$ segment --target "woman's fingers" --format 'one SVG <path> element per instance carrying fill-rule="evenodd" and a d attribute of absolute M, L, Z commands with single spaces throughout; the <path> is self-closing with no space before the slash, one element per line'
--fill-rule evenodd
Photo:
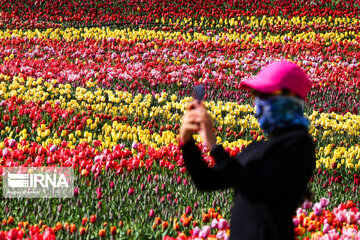
<path fill-rule="evenodd" d="M 202 102 L 199 103 L 197 100 L 193 100 L 195 101 L 190 102 L 187 107 L 188 110 L 192 110 L 198 108 L 200 105 L 201 107 Z"/>
<path fill-rule="evenodd" d="M 195 132 L 199 130 L 199 125 L 194 123 L 183 123 L 183 129 L 187 131 L 190 131 Z"/>
<path fill-rule="evenodd" d="M 184 114 L 180 130 L 180 137 L 182 141 L 186 142 L 190 140 L 194 132 L 199 132 L 205 140 L 207 142 L 212 142 L 212 139 L 208 140 L 209 133 L 212 133 L 212 123 L 211 119 L 206 110 L 205 106 L 203 102 L 198 103 L 196 100 L 188 104 L 188 111 Z"/>
<path fill-rule="evenodd" d="M 198 130 L 199 126 L 196 124 L 194 124 L 189 122 L 185 122 L 181 124 L 180 131 L 180 139 L 183 143 L 187 143 L 187 142 L 191 141 L 192 137 L 193 134 Z"/>
<path fill-rule="evenodd" d="M 184 121 L 194 123 L 198 122 L 198 112 L 197 112 L 193 110 L 188 112 L 184 115 L 182 122 L 186 122 Z"/>
<path fill-rule="evenodd" d="M 197 118 L 195 114 L 191 113 L 189 114 L 185 114 L 184 119 L 183 117 L 182 123 L 180 129 L 180 138 L 184 143 L 189 142 L 192 138 L 193 133 L 198 131 L 199 130 L 199 126 L 197 122 L 196 121 Z"/>

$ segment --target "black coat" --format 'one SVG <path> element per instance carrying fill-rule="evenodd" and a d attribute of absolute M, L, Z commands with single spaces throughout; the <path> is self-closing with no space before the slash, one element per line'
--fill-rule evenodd
<path fill-rule="evenodd" d="M 210 152 L 216 162 L 215 166 L 211 168 L 202 160 L 201 153 L 193 140 L 187 143 L 181 147 L 184 161 L 191 176 L 198 189 L 205 191 L 217 190 L 232 187 L 235 192 L 234 204 L 231 211 L 231 219 L 230 240 L 256 240 L 263 239 L 294 240 L 294 227 L 292 219 L 296 209 L 302 201 L 307 188 L 307 185 L 315 167 L 315 148 L 312 139 L 309 135 L 307 129 L 301 126 L 295 126 L 287 129 L 278 130 L 266 141 L 253 142 L 234 158 L 229 155 L 221 145 L 216 145 Z"/>

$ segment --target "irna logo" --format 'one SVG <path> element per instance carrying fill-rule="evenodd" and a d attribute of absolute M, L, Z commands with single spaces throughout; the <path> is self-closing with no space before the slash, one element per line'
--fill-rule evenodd
<path fill-rule="evenodd" d="M 15 188 L 38 187 L 49 188 L 49 186 L 54 188 L 65 187 L 69 187 L 69 185 L 64 174 L 56 175 L 58 174 L 46 174 L 48 173 L 42 174 L 15 174 L 9 173 L 8 176 L 8 183 L 9 187 Z"/>
<path fill-rule="evenodd" d="M 19 167 L 17 168 L 3 168 L 3 194 L 5 198 L 14 198 L 12 197 L 21 198 L 69 198 L 74 196 L 74 172 L 73 168 L 57 167 Z"/>

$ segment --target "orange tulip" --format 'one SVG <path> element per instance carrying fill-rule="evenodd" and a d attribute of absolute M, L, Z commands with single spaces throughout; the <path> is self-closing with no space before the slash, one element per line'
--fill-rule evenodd
<path fill-rule="evenodd" d="M 190 218 L 186 218 L 183 222 L 183 226 L 186 227 L 190 225 L 191 221 L 191 219 Z"/>
<path fill-rule="evenodd" d="M 176 231 L 177 231 L 181 228 L 180 227 L 178 223 L 174 223 L 173 229 Z"/>
<path fill-rule="evenodd" d="M 85 225 L 88 219 L 87 217 L 83 217 L 82 220 L 82 225 Z"/>
<path fill-rule="evenodd" d="M 75 232 L 77 228 L 76 229 L 76 225 L 72 223 L 71 225 L 70 223 L 70 233 L 71 233 Z"/>
<path fill-rule="evenodd" d="M 159 225 L 161 222 L 161 218 L 160 217 L 156 217 L 155 220 L 154 224 L 157 225 Z"/>
<path fill-rule="evenodd" d="M 29 223 L 27 222 L 23 222 L 23 226 L 25 229 L 29 228 Z"/>
<path fill-rule="evenodd" d="M 7 223 L 8 225 L 12 225 L 14 222 L 14 217 L 10 216 L 7 221 Z"/>
<path fill-rule="evenodd" d="M 69 223 L 67 222 L 65 222 L 64 226 L 68 231 L 69 225 Z"/>
<path fill-rule="evenodd" d="M 86 232 L 86 228 L 84 227 L 80 227 L 79 230 L 80 235 L 84 235 Z"/>
<path fill-rule="evenodd" d="M 163 221 L 165 222 L 162 222 L 162 226 L 163 230 L 167 229 L 169 225 L 167 221 Z"/>
<path fill-rule="evenodd" d="M 62 223 L 58 222 L 57 222 L 56 226 L 56 230 L 59 231 L 63 228 Z"/>
<path fill-rule="evenodd" d="M 206 213 L 203 213 L 202 216 L 203 222 L 206 222 L 204 223 L 209 222 L 210 218 L 210 215 Z"/>
<path fill-rule="evenodd" d="M 101 229 L 99 232 L 99 237 L 103 238 L 104 237 L 106 236 L 106 233 L 104 229 Z"/>
<path fill-rule="evenodd" d="M 295 231 L 295 235 L 297 236 L 301 236 L 305 233 L 305 229 L 302 227 L 297 227 L 293 230 Z"/>
<path fill-rule="evenodd" d="M 116 230 L 117 230 L 115 226 L 111 226 L 110 231 L 111 234 L 114 235 L 116 234 Z"/>

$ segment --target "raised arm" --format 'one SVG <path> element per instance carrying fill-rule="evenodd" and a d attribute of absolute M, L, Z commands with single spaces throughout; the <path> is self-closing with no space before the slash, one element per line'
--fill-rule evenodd
<path fill-rule="evenodd" d="M 227 177 L 224 176 L 225 172 L 225 167 L 228 161 L 235 161 L 235 159 L 228 159 L 222 162 L 216 163 L 214 167 L 208 167 L 201 156 L 201 152 L 193 139 L 182 146 L 182 150 L 184 161 L 187 167 L 187 169 L 193 180 L 196 186 L 200 190 L 205 191 L 209 191 L 222 189 L 226 188 L 231 187 L 231 182 L 229 182 Z"/>
<path fill-rule="evenodd" d="M 224 163 L 218 161 L 215 166 L 211 168 L 203 161 L 200 150 L 195 143 L 192 136 L 194 132 L 198 132 L 201 137 L 202 137 L 203 141 L 210 149 L 214 147 L 216 142 L 212 127 L 212 121 L 205 108 L 204 103 L 191 102 L 188 107 L 188 111 L 184 114 L 180 130 L 180 142 L 184 161 L 191 176 L 196 186 L 201 190 L 207 190 L 207 191 L 230 187 L 230 182 L 226 181 L 223 175 L 224 167 Z"/>

